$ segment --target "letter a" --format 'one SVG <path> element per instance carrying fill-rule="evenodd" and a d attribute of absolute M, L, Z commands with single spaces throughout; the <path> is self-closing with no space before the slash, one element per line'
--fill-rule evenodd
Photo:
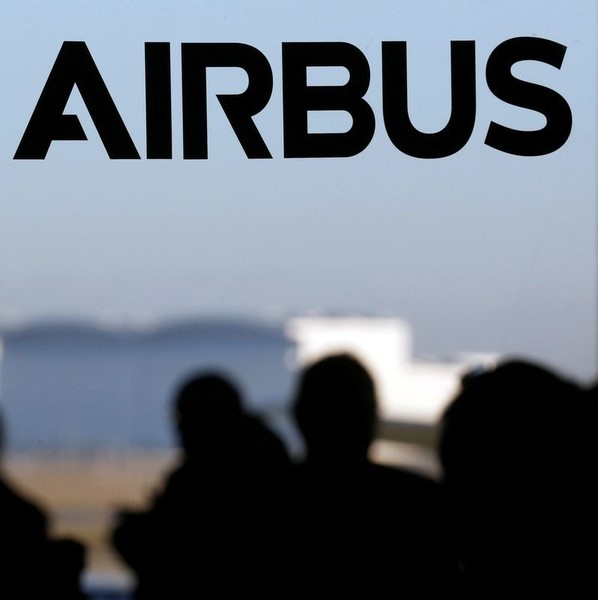
<path fill-rule="evenodd" d="M 56 140 L 88 140 L 77 115 L 63 114 L 75 84 L 86 106 L 108 154 L 111 159 L 140 159 L 139 155 L 119 113 L 85 43 L 81 42 L 64 42 L 15 154 L 14 159 L 44 159 L 52 142 Z"/>

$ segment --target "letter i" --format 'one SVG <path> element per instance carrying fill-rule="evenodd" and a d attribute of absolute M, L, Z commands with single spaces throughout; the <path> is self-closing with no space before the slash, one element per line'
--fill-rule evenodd
<path fill-rule="evenodd" d="M 172 159 L 172 118 L 170 44 L 166 42 L 147 42 L 145 46 L 145 80 L 146 102 L 146 153 L 148 159 Z"/>

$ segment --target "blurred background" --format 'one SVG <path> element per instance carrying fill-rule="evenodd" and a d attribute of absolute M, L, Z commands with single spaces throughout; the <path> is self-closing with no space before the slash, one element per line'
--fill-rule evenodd
<path fill-rule="evenodd" d="M 593 0 L 566 1 L 481 3 L 476 1 L 350 2 L 177 2 L 173 8 L 155 0 L 85 4 L 71 0 L 54 3 L 6 1 L 1 9 L 0 68 L 4 89 L 0 119 L 0 334 L 3 350 L 0 372 L 0 406 L 6 422 L 6 469 L 23 491 L 49 509 L 54 533 L 78 536 L 91 547 L 88 578 L 128 581 L 122 566 L 109 552 L 106 541 L 113 512 L 121 506 L 143 506 L 176 458 L 168 407 L 180 378 L 203 368 L 219 368 L 237 380 L 252 411 L 263 415 L 298 457 L 303 445 L 287 415 L 296 375 L 300 367 L 330 351 L 347 350 L 361 358 L 375 375 L 381 405 L 379 439 L 372 451 L 376 459 L 438 475 L 434 451 L 435 423 L 466 370 L 493 364 L 500 356 L 526 356 L 585 383 L 597 377 L 596 265 L 596 95 L 598 8 Z M 283 158 L 281 43 L 291 41 L 346 41 L 360 48 L 370 64 L 371 82 L 366 98 L 377 118 L 374 139 L 362 153 L 349 159 L 293 160 Z M 208 69 L 209 159 L 182 159 L 180 43 L 238 41 L 261 49 L 273 69 L 273 98 L 254 120 L 274 158 L 248 161 L 215 96 L 240 93 L 247 87 L 247 74 L 236 68 Z M 64 112 L 77 115 L 89 140 L 52 143 L 45 161 L 11 160 L 64 40 L 85 41 L 142 158 L 136 161 L 110 160 L 76 87 Z M 536 36 L 556 41 L 568 48 L 561 69 L 529 60 L 515 65 L 514 75 L 553 89 L 567 100 L 573 115 L 573 131 L 564 146 L 550 155 L 528 158 L 503 154 L 483 144 L 490 121 L 526 131 L 544 127 L 541 114 L 506 104 L 492 95 L 485 81 L 485 63 L 497 44 L 516 36 Z M 440 160 L 415 159 L 398 152 L 386 135 L 382 113 L 381 41 L 408 41 L 409 116 L 420 131 L 441 131 L 450 116 L 450 40 L 476 41 L 476 123 L 470 140 L 457 154 Z M 172 74 L 173 160 L 145 160 L 144 42 L 170 42 Z M 352 125 L 344 112 L 310 113 L 309 132 L 344 132 Z M 309 85 L 342 85 L 348 77 L 344 68 L 309 68 Z"/>

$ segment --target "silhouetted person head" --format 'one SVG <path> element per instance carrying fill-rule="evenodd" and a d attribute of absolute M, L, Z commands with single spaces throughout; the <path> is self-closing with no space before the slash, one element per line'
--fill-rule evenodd
<path fill-rule="evenodd" d="M 335 355 L 323 359 L 309 366 L 301 376 L 294 405 L 294 413 L 297 424 L 304 437 L 307 448 L 307 461 L 330 462 L 348 464 L 367 461 L 368 448 L 374 436 L 376 420 L 376 397 L 374 383 L 368 372 L 358 360 L 348 355 Z"/>
<path fill-rule="evenodd" d="M 570 472 L 573 447 L 579 450 L 589 443 L 583 436 L 589 434 L 586 403 L 578 386 L 537 365 L 521 361 L 510 361 L 484 373 L 465 376 L 462 382 L 462 389 L 443 416 L 440 455 L 448 485 L 473 485 L 479 490 L 482 483 L 496 488 L 507 482 L 517 484 L 519 500 L 523 490 L 532 497 L 544 492 L 554 479 L 551 475 L 559 470 Z M 569 445 L 567 449 L 561 448 L 564 443 Z"/>
<path fill-rule="evenodd" d="M 461 390 L 443 416 L 439 449 L 445 477 L 445 487 L 456 529 L 460 538 L 460 553 L 466 569 L 486 584 L 500 571 L 505 582 L 516 576 L 527 578 L 528 584 L 541 575 L 547 582 L 556 572 L 567 573 L 579 560 L 577 533 L 585 528 L 593 495 L 595 433 L 586 394 L 576 385 L 539 366 L 521 361 L 508 361 L 489 371 L 464 377 Z"/>
<path fill-rule="evenodd" d="M 239 428 L 245 417 L 240 394 L 236 387 L 228 378 L 216 373 L 204 373 L 190 378 L 181 386 L 175 398 L 174 417 L 181 444 L 184 450 L 189 456 L 198 451 L 203 453 L 214 444 L 219 444 L 234 436 L 235 431 Z"/>

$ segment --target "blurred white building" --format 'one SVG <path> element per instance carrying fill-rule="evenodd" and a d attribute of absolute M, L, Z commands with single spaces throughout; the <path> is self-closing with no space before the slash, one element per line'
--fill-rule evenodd
<path fill-rule="evenodd" d="M 451 361 L 418 360 L 413 357 L 411 331 L 407 323 L 397 318 L 332 317 L 303 317 L 290 320 L 287 324 L 286 332 L 296 343 L 296 362 L 302 367 L 328 355 L 338 353 L 349 353 L 362 362 L 371 373 L 375 381 L 380 405 L 380 416 L 385 420 L 432 424 L 436 422 L 447 404 L 457 391 L 461 376 L 474 367 L 493 365 L 499 357 L 495 354 L 461 354 Z"/>

